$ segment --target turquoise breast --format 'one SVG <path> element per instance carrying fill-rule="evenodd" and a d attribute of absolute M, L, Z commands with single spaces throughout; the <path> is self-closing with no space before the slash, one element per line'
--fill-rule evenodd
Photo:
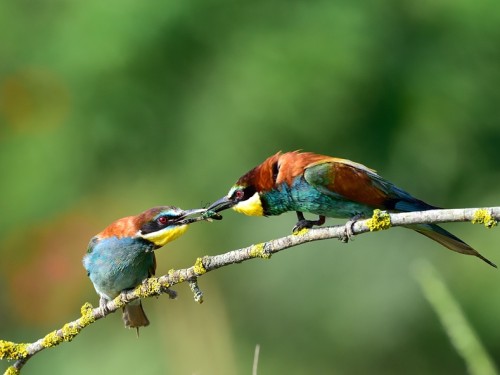
<path fill-rule="evenodd" d="M 140 284 L 149 274 L 149 270 L 154 267 L 154 255 L 152 246 L 141 239 L 111 237 L 99 241 L 83 259 L 84 266 L 88 273 L 90 278 L 94 285 L 97 292 L 104 294 L 111 299 L 119 295 L 122 290 L 132 288 Z"/>
<path fill-rule="evenodd" d="M 288 211 L 294 211 L 307 212 L 328 217 L 343 218 L 351 218 L 357 215 L 360 215 L 368 217 L 372 215 L 373 207 L 357 203 L 346 199 L 333 192 L 329 193 L 321 192 L 312 186 L 300 175 L 293 182 L 291 186 L 286 183 L 280 185 L 274 189 L 261 195 L 265 215 L 279 215 Z"/>

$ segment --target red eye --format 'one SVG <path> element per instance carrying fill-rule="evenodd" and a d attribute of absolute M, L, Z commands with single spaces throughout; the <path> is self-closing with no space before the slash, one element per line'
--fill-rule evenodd
<path fill-rule="evenodd" d="M 157 220 L 157 221 L 160 225 L 164 225 L 167 224 L 168 220 L 165 216 L 160 216 Z"/>
<path fill-rule="evenodd" d="M 235 199 L 237 200 L 239 200 L 243 199 L 244 195 L 245 195 L 243 190 L 237 190 L 235 193 Z"/>

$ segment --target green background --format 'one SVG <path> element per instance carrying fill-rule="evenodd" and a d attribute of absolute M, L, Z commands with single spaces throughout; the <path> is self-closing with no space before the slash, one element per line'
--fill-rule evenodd
<path fill-rule="evenodd" d="M 34 2 L 6 0 L 0 3 L 0 339 L 30 342 L 76 318 L 85 300 L 97 304 L 98 298 L 80 263 L 89 239 L 115 219 L 165 204 L 195 209 L 223 196 L 240 175 L 276 152 L 299 149 L 351 159 L 377 169 L 380 174 L 425 201 L 444 207 L 478 207 L 499 205 L 500 91 L 500 6 L 498 1 L 250 1 L 96 1 L 46 0 Z M 465 311 L 489 353 L 500 367 L 500 293 L 498 272 L 476 259 L 455 254 L 408 230 L 398 229 L 360 236 L 346 246 L 335 240 L 303 245 L 275 256 L 269 261 L 253 261 L 212 272 L 199 280 L 206 302 L 196 305 L 186 284 L 175 288 L 181 296 L 174 302 L 165 297 L 143 303 L 152 323 L 137 339 L 134 331 L 125 330 L 117 313 L 84 330 L 72 343 L 38 354 L 22 370 L 26 374 L 150 373 L 155 374 L 250 374 L 255 344 L 261 344 L 259 374 L 379 374 L 466 373 L 466 369 L 412 275 L 412 265 L 423 257 L 435 266 Z M 227 211 L 222 222 L 195 224 L 184 237 L 158 251 L 158 274 L 192 265 L 197 256 L 216 254 L 288 234 L 296 220 L 293 213 L 272 218 L 251 218 Z M 496 263 L 500 263 L 499 230 L 487 231 L 479 225 L 455 224 L 447 227 Z M 0 371 L 10 363 L 1 361 Z"/>

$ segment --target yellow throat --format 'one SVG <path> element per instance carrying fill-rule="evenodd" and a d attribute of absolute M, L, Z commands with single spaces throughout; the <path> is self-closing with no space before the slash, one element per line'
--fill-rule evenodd
<path fill-rule="evenodd" d="M 240 202 L 231 208 L 237 212 L 242 213 L 246 215 L 253 216 L 263 216 L 264 214 L 262 205 L 259 194 L 256 192 L 253 196 L 246 200 Z"/>
<path fill-rule="evenodd" d="M 159 231 L 154 232 L 143 235 L 141 237 L 150 241 L 156 245 L 156 246 L 161 247 L 174 240 L 184 234 L 188 227 L 188 225 L 182 225 L 173 227 L 167 227 Z"/>

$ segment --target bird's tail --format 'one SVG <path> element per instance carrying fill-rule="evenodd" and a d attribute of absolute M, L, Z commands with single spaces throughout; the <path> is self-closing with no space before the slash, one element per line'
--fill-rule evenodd
<path fill-rule="evenodd" d="M 138 303 L 133 303 L 137 301 L 134 301 L 123 308 L 123 312 L 122 317 L 126 328 L 137 328 L 149 325 L 149 321 L 144 311 L 140 300 L 138 300 Z"/>
<path fill-rule="evenodd" d="M 478 252 L 460 239 L 444 229 L 437 225 L 433 224 L 419 224 L 415 225 L 410 225 L 406 227 L 412 229 L 425 236 L 434 240 L 449 249 L 456 252 L 468 255 L 472 255 L 477 257 L 481 259 L 485 262 L 494 267 L 497 268 L 495 264 L 483 256 Z"/>

